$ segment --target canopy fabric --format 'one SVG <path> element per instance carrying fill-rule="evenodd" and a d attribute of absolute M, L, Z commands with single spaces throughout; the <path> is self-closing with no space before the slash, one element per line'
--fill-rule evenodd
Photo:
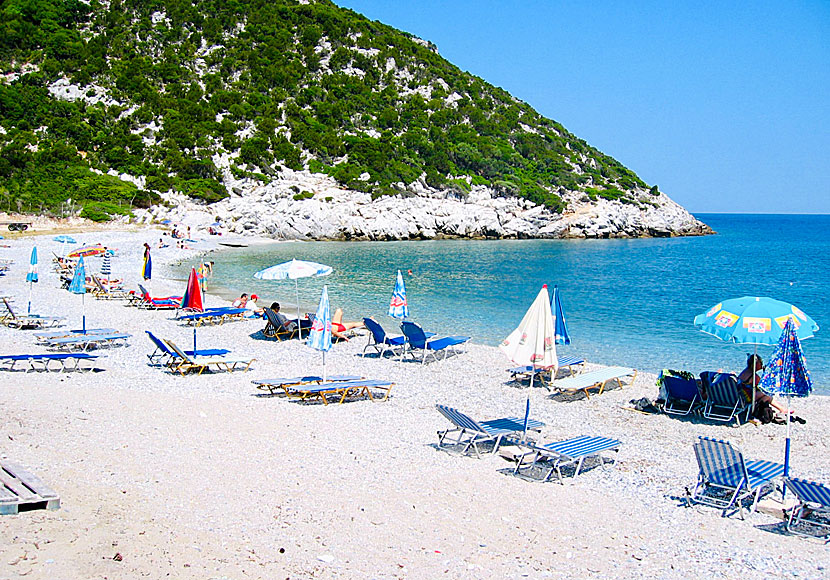
<path fill-rule="evenodd" d="M 325 355 L 333 346 L 332 339 L 330 309 L 327 286 L 324 286 L 316 313 L 306 344 L 312 348 L 322 352 L 323 366 L 323 383 L 327 382 L 326 362 Z"/>
<path fill-rule="evenodd" d="M 30 258 L 30 264 L 28 272 L 26 277 L 26 281 L 31 283 L 38 282 L 38 264 L 37 249 L 35 245 L 32 250 Z"/>
<path fill-rule="evenodd" d="M 553 368 L 554 377 L 558 361 L 555 344 L 555 333 L 548 292 L 546 284 L 539 292 L 536 298 L 524 316 L 518 327 L 500 344 L 499 349 L 507 355 L 509 359 L 517 364 L 545 368 Z"/>
<path fill-rule="evenodd" d="M 396 281 L 389 307 L 388 314 L 391 317 L 401 319 L 405 319 L 409 317 L 409 312 L 404 281 L 400 270 L 398 270 Z"/>
<path fill-rule="evenodd" d="M 798 308 L 788 303 L 767 297 L 758 297 L 746 296 L 718 303 L 707 311 L 695 317 L 694 324 L 703 332 L 717 337 L 724 341 L 742 344 L 761 344 L 772 345 L 776 344 L 787 321 L 791 319 L 795 326 L 797 336 L 801 340 L 812 337 L 819 328 L 818 324 Z"/>
<path fill-rule="evenodd" d="M 258 279 L 271 280 L 296 279 L 314 276 L 323 276 L 331 274 L 333 270 L 330 266 L 311 262 L 292 259 L 291 261 L 279 264 L 254 273 L 254 277 Z"/>
<path fill-rule="evenodd" d="M 186 289 L 181 301 L 180 308 L 189 308 L 187 309 L 202 311 L 203 309 L 203 299 L 198 277 L 195 268 L 191 268 L 191 272 L 188 279 Z"/>
<path fill-rule="evenodd" d="M 84 261 L 83 257 L 80 257 L 75 269 L 72 279 L 68 288 L 69 291 L 76 294 L 86 294 L 86 278 Z"/>
<path fill-rule="evenodd" d="M 554 286 L 551 302 L 551 308 L 554 315 L 555 343 L 563 345 L 569 345 L 571 342 L 564 313 L 561 302 L 560 294 L 558 287 Z"/>
<path fill-rule="evenodd" d="M 98 255 L 105 253 L 106 249 L 100 245 L 96 245 L 92 246 L 85 246 L 72 251 L 66 256 L 70 258 L 86 257 Z"/>
<path fill-rule="evenodd" d="M 762 378 L 759 386 L 764 392 L 790 397 L 807 397 L 812 390 L 812 381 L 809 371 L 806 367 L 806 360 L 795 330 L 793 322 L 790 318 L 786 323 L 777 346 L 771 358 L 768 362 L 765 373 Z"/>
<path fill-rule="evenodd" d="M 111 274 L 111 257 L 109 253 L 105 253 L 101 264 L 100 271 L 101 275 L 107 277 Z"/>

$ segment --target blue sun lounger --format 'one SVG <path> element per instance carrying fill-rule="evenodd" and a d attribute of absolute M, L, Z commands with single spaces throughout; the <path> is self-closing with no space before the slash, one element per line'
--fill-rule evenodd
<path fill-rule="evenodd" d="M 112 334 L 104 334 L 100 335 L 80 334 L 76 336 L 64 337 L 44 340 L 46 346 L 52 348 L 69 350 L 76 349 L 85 351 L 94 348 L 112 347 L 126 345 L 131 335 L 126 333 L 116 333 Z"/>
<path fill-rule="evenodd" d="M 504 437 L 517 435 L 524 433 L 524 423 L 523 419 L 512 417 L 483 421 L 476 421 L 469 416 L 453 408 L 444 405 L 436 404 L 436 409 L 448 420 L 453 424 L 453 428 L 438 432 L 439 442 L 437 447 L 441 448 L 444 444 L 447 436 L 451 433 L 458 433 L 458 438 L 451 442 L 453 446 L 464 445 L 462 454 L 466 454 L 471 447 L 475 452 L 476 456 L 480 456 L 478 445 L 490 441 L 494 442 L 493 454 L 497 451 Z M 528 420 L 528 430 L 539 431 L 545 424 L 536 420 Z"/>
<path fill-rule="evenodd" d="M 612 366 L 554 381 L 550 385 L 560 391 L 581 391 L 585 393 L 586 397 L 590 398 L 589 390 L 594 388 L 598 389 L 598 394 L 602 393 L 607 383 L 613 380 L 617 382 L 620 387 L 622 387 L 622 377 L 631 376 L 631 384 L 636 378 L 637 373 L 636 369 Z"/>
<path fill-rule="evenodd" d="M 83 353 L 45 353 L 43 354 L 5 355 L 0 355 L 0 364 L 6 370 L 13 371 L 18 362 L 26 362 L 30 365 L 27 371 L 56 371 L 60 372 L 94 370 L 92 362 L 100 356 Z M 90 363 L 90 366 L 84 367 L 83 362 Z"/>
<path fill-rule="evenodd" d="M 763 489 L 770 488 L 776 478 L 784 476 L 784 465 L 767 461 L 746 461 L 739 450 L 726 441 L 701 436 L 698 442 L 693 445 L 699 468 L 698 480 L 690 501 L 722 509 L 722 516 L 727 516 L 732 508 L 737 507 L 743 520 L 743 508 L 742 501 L 747 498 L 752 498 L 752 508 L 753 512 Z"/>
<path fill-rule="evenodd" d="M 390 381 L 366 379 L 330 382 L 314 385 L 299 385 L 287 388 L 286 393 L 288 397 L 296 397 L 303 401 L 316 398 L 320 399 L 324 404 L 328 404 L 327 397 L 333 395 L 340 397 L 339 404 L 341 404 L 351 395 L 363 394 L 371 400 L 376 400 L 370 389 L 378 389 L 385 392 L 385 396 L 381 400 L 386 401 L 395 383 Z"/>
<path fill-rule="evenodd" d="M 823 536 L 830 536 L 830 486 L 798 478 L 785 478 L 784 482 L 787 489 L 793 492 L 799 503 L 793 508 L 787 523 L 787 530 L 794 534 L 805 535 L 813 535 L 806 533 L 805 528 L 811 527 Z"/>
<path fill-rule="evenodd" d="M 551 370 L 551 366 L 546 368 L 529 366 L 519 366 L 508 370 L 514 380 L 526 379 L 530 378 L 531 373 L 535 373 L 533 378 L 540 378 L 544 383 L 544 377 L 543 373 Z M 575 374 L 573 367 L 582 365 L 585 362 L 583 358 L 571 355 L 563 355 L 558 358 L 557 368 L 562 369 L 568 369 L 568 374 L 571 375 Z"/>
<path fill-rule="evenodd" d="M 422 364 L 426 362 L 427 357 L 431 355 L 437 360 L 437 352 L 445 351 L 443 357 L 445 359 L 450 351 L 457 353 L 455 347 L 470 340 L 471 337 L 465 336 L 450 336 L 438 338 L 431 338 L 434 334 L 425 332 L 421 326 L 416 323 L 408 321 L 404 321 L 401 325 L 401 329 L 406 339 L 404 349 L 401 355 L 402 361 L 407 352 L 411 354 L 414 360 L 418 360 L 414 351 L 422 350 Z"/>
<path fill-rule="evenodd" d="M 272 395 L 276 394 L 281 390 L 287 394 L 290 388 L 302 385 L 322 384 L 323 380 L 322 376 L 301 376 L 303 377 L 277 378 L 251 381 L 261 390 L 267 390 Z M 354 381 L 363 379 L 365 377 L 353 375 L 333 375 L 326 377 L 326 383 L 348 381 Z"/>
<path fill-rule="evenodd" d="M 526 453 L 520 454 L 517 459 L 517 464 L 513 474 L 521 474 L 522 469 L 529 470 L 538 465 L 547 467 L 548 471 L 539 481 L 548 481 L 555 472 L 560 483 L 563 483 L 562 467 L 576 464 L 574 478 L 580 473 L 585 459 L 596 455 L 600 460 L 600 465 L 604 468 L 606 461 L 601 453 L 607 451 L 618 451 L 622 443 L 618 440 L 605 437 L 584 435 L 566 440 L 546 444 L 521 441 L 517 442 L 518 447 L 529 449 Z"/>
<path fill-rule="evenodd" d="M 34 335 L 37 341 L 46 341 L 54 339 L 73 337 L 84 334 L 84 331 L 80 329 L 74 329 L 72 330 L 56 331 L 44 333 L 37 333 Z M 97 335 L 116 334 L 118 333 L 117 329 L 107 328 L 102 328 L 98 329 L 86 329 L 85 335 Z"/>
<path fill-rule="evenodd" d="M 665 388 L 666 398 L 663 409 L 666 414 L 687 415 L 700 406 L 701 400 L 698 384 L 696 380 L 661 374 L 662 382 Z"/>
<path fill-rule="evenodd" d="M 748 420 L 751 412 L 751 405 L 746 402 L 739 389 L 737 377 L 730 373 L 723 373 L 705 372 L 701 374 L 702 388 L 706 393 L 706 398 L 702 416 L 708 419 L 727 422 L 733 419 L 740 423 L 741 412 L 745 414 L 745 420 Z"/>
<path fill-rule="evenodd" d="M 156 348 L 153 352 L 147 355 L 151 364 L 155 364 L 162 363 L 169 366 L 174 361 L 179 358 L 177 354 L 168 347 L 164 342 L 149 331 L 145 331 Z M 231 353 L 226 349 L 202 349 L 194 351 L 193 350 L 183 351 L 190 356 L 205 356 L 209 357 L 222 356 Z"/>

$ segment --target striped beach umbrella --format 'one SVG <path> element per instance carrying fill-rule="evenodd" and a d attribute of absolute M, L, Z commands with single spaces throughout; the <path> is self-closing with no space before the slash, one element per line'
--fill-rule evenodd
<path fill-rule="evenodd" d="M 111 274 L 111 257 L 109 253 L 105 253 L 103 257 L 102 262 L 100 268 L 100 272 L 101 276 L 108 280 Z"/>
<path fill-rule="evenodd" d="M 28 306 L 27 313 L 31 315 L 31 305 L 32 287 L 33 283 L 38 282 L 38 264 L 37 249 L 35 245 L 32 250 L 30 258 L 30 263 L 29 270 L 26 277 L 26 281 L 29 282 L 29 287 Z"/>
<path fill-rule="evenodd" d="M 391 317 L 401 319 L 405 319 L 409 317 L 409 312 L 404 281 L 400 270 L 398 270 L 396 281 L 389 307 L 388 314 Z"/>
<path fill-rule="evenodd" d="M 86 275 L 83 256 L 81 256 L 78 262 L 68 289 L 71 293 L 80 294 L 82 295 L 82 333 L 86 335 L 85 314 Z"/>
<path fill-rule="evenodd" d="M 76 249 L 69 253 L 67 257 L 71 258 L 88 257 L 103 254 L 106 252 L 106 248 L 100 245 L 92 245 L 90 246 L 86 246 Z"/>
<path fill-rule="evenodd" d="M 326 352 L 331 349 L 333 345 L 332 340 L 330 309 L 327 287 L 324 285 L 318 307 L 306 344 L 310 347 L 322 352 L 323 362 L 323 383 L 327 382 L 326 363 Z"/>

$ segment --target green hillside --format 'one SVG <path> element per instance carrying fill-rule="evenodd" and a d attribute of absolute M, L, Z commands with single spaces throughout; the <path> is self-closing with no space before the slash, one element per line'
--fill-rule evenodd
<path fill-rule="evenodd" d="M 563 191 L 583 191 L 585 196 L 639 204 L 633 190 L 647 187 L 634 173 L 500 89 L 451 65 L 428 43 L 325 1 L 303 4 L 289 0 L 136 0 L 84 3 L 77 0 L 0 0 L 0 209 L 58 213 L 65 210 L 68 197 L 84 207 L 84 215 L 100 219 L 159 201 L 158 193 L 173 189 L 210 203 L 228 195 L 220 174 L 223 162 L 236 175 L 270 181 L 282 166 L 331 174 L 341 185 L 377 196 L 398 193 L 425 173 L 427 185 L 467 192 L 471 184 L 486 184 L 504 195 L 518 195 L 561 212 Z M 111 170 L 140 178 L 141 188 L 107 174 Z"/>

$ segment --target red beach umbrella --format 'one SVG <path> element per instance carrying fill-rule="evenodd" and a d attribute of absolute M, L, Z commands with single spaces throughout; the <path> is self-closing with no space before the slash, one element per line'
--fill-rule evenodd
<path fill-rule="evenodd" d="M 191 268 L 191 272 L 188 279 L 187 286 L 179 308 L 199 311 L 203 311 L 203 302 L 201 289 L 196 272 L 195 268 Z"/>

